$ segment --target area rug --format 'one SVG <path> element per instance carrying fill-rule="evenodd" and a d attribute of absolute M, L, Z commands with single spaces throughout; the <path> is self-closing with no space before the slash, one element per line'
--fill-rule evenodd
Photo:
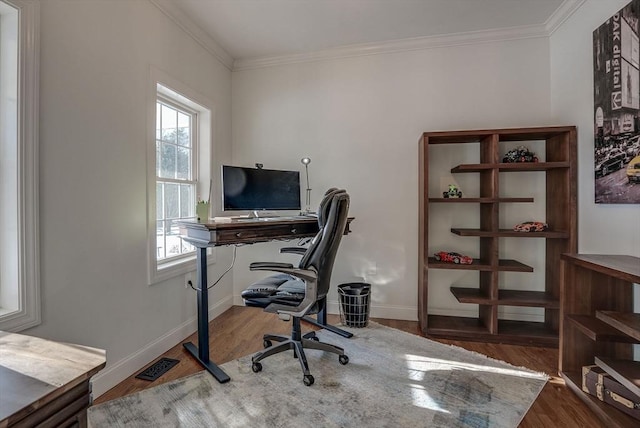
<path fill-rule="evenodd" d="M 206 371 L 89 408 L 89 426 L 94 428 L 113 427 L 387 427 L 516 427 L 546 383 L 547 376 L 453 346 L 446 345 L 371 322 L 367 328 L 349 330 L 356 335 L 349 340 L 323 330 L 317 333 L 320 339 L 343 347 L 351 361 L 346 365 L 340 365 L 336 355 L 314 350 L 306 352 L 315 383 L 309 387 L 303 385 L 300 365 L 290 351 L 264 359 L 262 372 L 253 374 L 249 355 L 221 365 L 232 381 L 221 385 Z"/>

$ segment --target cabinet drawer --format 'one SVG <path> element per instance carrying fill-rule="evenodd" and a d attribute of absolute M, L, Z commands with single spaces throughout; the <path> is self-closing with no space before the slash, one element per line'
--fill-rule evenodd
<path fill-rule="evenodd" d="M 250 227 L 234 230 L 232 229 L 216 231 L 216 242 L 219 244 L 250 243 L 268 241 L 276 239 L 291 239 L 314 236 L 318 231 L 318 227 L 316 223 L 308 223 L 300 224 L 293 225 L 289 224 L 263 226 L 254 228 Z"/>

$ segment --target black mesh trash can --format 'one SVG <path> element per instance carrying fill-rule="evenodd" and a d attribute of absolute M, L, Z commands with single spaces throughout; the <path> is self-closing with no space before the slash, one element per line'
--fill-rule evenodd
<path fill-rule="evenodd" d="M 371 288 L 370 284 L 364 283 L 346 283 L 338 286 L 338 290 L 340 305 L 340 316 L 342 324 L 351 327 L 367 327 L 369 316 Z"/>

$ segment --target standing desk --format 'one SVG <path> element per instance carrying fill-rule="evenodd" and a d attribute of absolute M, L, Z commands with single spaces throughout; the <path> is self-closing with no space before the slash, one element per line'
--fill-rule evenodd
<path fill-rule="evenodd" d="M 319 230 L 316 218 L 306 216 L 255 218 L 240 218 L 225 222 L 198 223 L 194 221 L 179 221 L 180 233 L 183 239 L 196 247 L 197 263 L 197 318 L 198 344 L 197 348 L 191 341 L 183 344 L 184 348 L 209 372 L 221 383 L 229 382 L 230 378 L 226 373 L 210 360 L 209 351 L 208 306 L 207 253 L 207 248 L 216 246 L 259 243 L 277 240 L 289 240 L 315 236 Z M 326 324 L 326 304 L 324 309 L 318 314 L 316 320 L 307 317 L 303 318 L 306 321 L 346 337 L 352 337 L 351 333 Z M 349 226 L 354 217 L 349 217 L 344 234 L 350 233 Z"/>

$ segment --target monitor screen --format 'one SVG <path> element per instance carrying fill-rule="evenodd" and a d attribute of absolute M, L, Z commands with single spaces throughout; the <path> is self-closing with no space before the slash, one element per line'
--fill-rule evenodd
<path fill-rule="evenodd" d="M 222 165 L 223 210 L 227 211 L 242 210 L 301 210 L 300 185 L 300 173 L 296 171 L 262 169 Z"/>

